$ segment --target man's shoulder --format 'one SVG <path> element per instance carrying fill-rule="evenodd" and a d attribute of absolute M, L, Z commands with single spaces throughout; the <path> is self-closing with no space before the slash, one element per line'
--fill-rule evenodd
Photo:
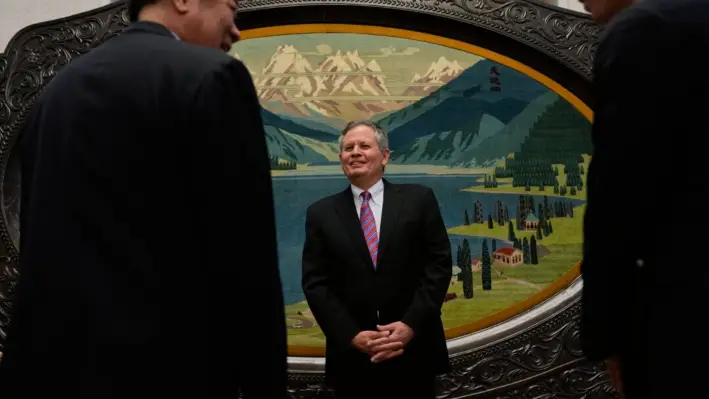
<path fill-rule="evenodd" d="M 648 7 L 644 4 L 635 4 L 619 12 L 607 25 L 601 38 L 601 47 L 617 46 L 619 43 L 632 41 L 637 39 L 633 37 L 633 33 L 643 30 L 650 25 L 657 25 L 665 23 L 655 10 L 651 7 Z"/>
<path fill-rule="evenodd" d="M 422 197 L 431 193 L 432 193 L 432 189 L 426 185 L 414 183 L 403 183 L 405 184 L 397 183 L 387 183 L 389 184 L 398 191 L 408 197 Z"/>
<path fill-rule="evenodd" d="M 709 1 L 703 0 L 643 0 L 636 3 L 620 12 L 606 27 L 602 36 L 600 42 L 594 62 L 596 68 L 606 65 L 610 60 L 618 57 L 637 58 L 633 53 L 643 52 L 647 53 L 664 53 L 688 46 L 696 40 L 698 31 L 706 32 L 709 28 L 709 24 L 705 23 L 709 16 Z"/>
<path fill-rule="evenodd" d="M 709 3 L 705 0 L 644 0 L 636 3 L 620 12 L 607 26 L 603 38 L 607 40 L 612 38 L 629 42 L 642 38 L 641 35 L 653 35 L 657 38 L 668 32 L 677 32 L 675 28 L 695 25 L 707 27 L 705 16 L 709 16 Z M 637 36 L 632 33 L 643 32 Z"/>
<path fill-rule="evenodd" d="M 206 69 L 210 69 L 232 63 L 243 64 L 240 60 L 223 51 L 194 44 L 179 41 L 174 43 L 176 47 L 175 50 L 177 56 L 190 60 L 193 64 L 197 64 Z"/>
<path fill-rule="evenodd" d="M 624 9 L 615 16 L 605 28 L 601 37 L 594 63 L 594 69 L 605 67 L 612 60 L 630 53 L 627 49 L 633 49 L 640 44 L 651 41 L 660 47 L 660 38 L 668 23 L 659 13 L 655 4 L 651 5 L 646 4 L 650 1 L 642 1 Z"/>
<path fill-rule="evenodd" d="M 709 11 L 709 3 L 705 0 L 644 0 L 636 3 L 628 9 L 630 17 L 638 18 L 642 18 L 642 13 L 648 13 L 661 17 L 668 22 L 685 23 L 694 21 L 702 23 L 702 25 L 706 25 L 706 20 L 700 17 L 705 13 Z"/>
<path fill-rule="evenodd" d="M 323 212 L 328 211 L 333 209 L 337 201 L 344 195 L 342 191 L 332 194 L 317 200 L 307 207 L 306 215 L 318 215 Z"/>
<path fill-rule="evenodd" d="M 112 39 L 72 62 L 56 77 L 56 81 L 69 80 L 86 75 L 95 76 L 103 71 L 102 77 L 110 78 L 123 85 L 122 78 L 129 78 L 137 81 L 148 79 L 154 82 L 156 77 L 178 82 L 185 79 L 196 81 L 208 75 L 226 71 L 247 74 L 248 70 L 241 61 L 222 51 L 181 41 L 171 37 L 147 33 L 131 32 Z"/>
<path fill-rule="evenodd" d="M 153 61 L 160 64 L 167 68 L 172 69 L 184 74 L 195 75 L 205 75 L 221 71 L 230 68 L 239 68 L 247 71 L 243 62 L 223 51 L 176 40 L 167 41 L 165 46 L 153 52 L 157 58 Z"/>

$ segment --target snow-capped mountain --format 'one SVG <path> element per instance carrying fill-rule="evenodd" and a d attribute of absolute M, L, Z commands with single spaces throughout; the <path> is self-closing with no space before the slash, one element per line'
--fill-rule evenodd
<path fill-rule="evenodd" d="M 449 82 L 463 72 L 463 69 L 456 60 L 450 61 L 442 55 L 438 60 L 434 61 L 423 76 L 417 73 L 415 73 L 411 81 L 412 86 L 407 88 L 402 95 L 417 95 L 424 96 L 433 92 L 443 85 Z"/>
<path fill-rule="evenodd" d="M 390 95 L 380 65 L 374 60 L 365 63 L 357 51 L 338 52 L 328 56 L 314 67 L 293 45 L 280 45 L 261 72 L 261 76 L 256 83 L 259 97 L 266 108 L 271 108 L 275 112 L 288 112 L 295 115 L 310 116 L 313 112 L 329 118 L 348 119 L 370 118 L 376 114 L 401 108 L 402 104 L 376 98 Z"/>

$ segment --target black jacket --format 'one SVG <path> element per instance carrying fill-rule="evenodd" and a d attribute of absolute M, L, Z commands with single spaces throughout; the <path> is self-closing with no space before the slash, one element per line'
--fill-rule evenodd
<path fill-rule="evenodd" d="M 240 387 L 252 397 L 284 397 L 286 376 L 286 335 L 281 285 L 278 272 L 273 202 L 268 159 L 259 105 L 250 75 L 242 63 L 222 52 L 181 42 L 164 26 L 142 21 L 68 65 L 52 81 L 34 107 L 22 133 L 21 274 L 0 372 L 0 396 L 4 399 L 55 396 L 82 398 L 176 397 L 237 397 Z M 245 215 L 258 215 L 258 223 L 249 222 Z"/>
<path fill-rule="evenodd" d="M 449 238 L 433 190 L 420 185 L 391 184 L 384 179 L 384 194 L 380 228 L 378 266 L 374 268 L 362 231 L 351 189 L 320 200 L 309 207 L 306 217 L 306 238 L 303 251 L 303 289 L 308 303 L 326 338 L 326 370 L 328 379 L 334 385 L 359 381 L 365 385 L 368 379 L 359 374 L 371 372 L 372 364 L 369 357 L 351 346 L 352 339 L 362 330 L 376 330 L 376 326 L 402 321 L 414 330 L 415 336 L 402 356 L 382 363 L 399 375 L 418 376 L 432 376 L 449 370 L 448 352 L 441 317 L 441 309 L 452 275 L 452 261 Z"/>

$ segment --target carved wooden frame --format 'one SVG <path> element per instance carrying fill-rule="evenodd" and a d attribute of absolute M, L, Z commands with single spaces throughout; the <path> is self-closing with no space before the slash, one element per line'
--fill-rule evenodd
<path fill-rule="evenodd" d="M 588 103 L 592 62 L 601 28 L 585 15 L 530 0 L 240 0 L 238 24 L 242 30 L 272 26 L 315 23 L 365 24 L 419 31 L 471 43 L 513 58 L 545 74 Z M 440 398 L 484 397 L 488 398 L 603 398 L 616 396 L 600 364 L 587 363 L 580 349 L 578 331 L 581 280 L 577 279 L 571 286 L 529 311 L 497 326 L 448 342 L 454 371 L 438 379 Z M 12 171 L 13 148 L 26 115 L 43 88 L 63 66 L 121 32 L 129 25 L 125 0 L 107 6 L 65 18 L 29 26 L 16 34 L 0 58 L 0 202 L 0 345 L 4 339 L 18 270 L 19 249 L 8 222 L 9 216 L 4 205 L 9 197 L 16 194 L 17 187 L 6 184 Z M 294 398 L 325 398 L 331 395 L 323 382 L 322 359 L 290 357 L 289 395 Z"/>

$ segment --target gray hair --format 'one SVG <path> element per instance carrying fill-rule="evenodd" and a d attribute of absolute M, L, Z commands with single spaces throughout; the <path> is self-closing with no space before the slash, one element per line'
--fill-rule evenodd
<path fill-rule="evenodd" d="M 356 120 L 350 122 L 344 127 L 338 140 L 339 146 L 340 151 L 342 151 L 343 139 L 346 134 L 351 130 L 359 126 L 366 126 L 372 129 L 375 133 L 375 138 L 379 147 L 381 151 L 389 150 L 388 142 L 388 138 L 387 134 L 376 122 L 369 120 Z"/>

